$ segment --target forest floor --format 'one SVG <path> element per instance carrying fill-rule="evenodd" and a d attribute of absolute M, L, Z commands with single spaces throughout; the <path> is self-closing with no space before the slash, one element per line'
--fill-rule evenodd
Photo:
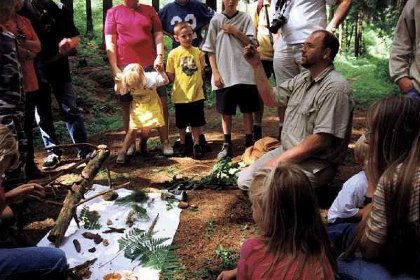
<path fill-rule="evenodd" d="M 182 211 L 179 226 L 173 244 L 179 248 L 176 250 L 181 268 L 178 272 L 178 279 L 215 279 L 221 270 L 234 267 L 243 241 L 258 233 L 252 218 L 250 203 L 247 197 L 234 186 L 219 191 L 207 189 L 188 191 L 189 202 L 198 206 L 197 210 L 189 208 Z M 206 109 L 207 127 L 203 130 L 213 150 L 198 161 L 188 157 L 163 157 L 157 153 L 155 140 L 149 141 L 152 157 L 143 157 L 137 154 L 124 166 L 115 164 L 116 153 L 122 144 L 124 135 L 122 129 L 113 129 L 109 132 L 101 132 L 89 137 L 92 144 L 105 144 L 110 148 L 111 154 L 108 163 L 114 185 L 130 181 L 132 187 L 155 189 L 163 189 L 167 181 L 172 179 L 174 175 L 196 179 L 208 175 L 216 161 L 216 156 L 222 146 L 223 138 L 219 116 L 214 107 Z M 76 89 L 79 101 L 88 97 L 96 104 L 104 104 L 108 109 L 104 110 L 102 106 L 97 106 L 106 116 L 119 115 L 117 102 L 112 96 L 112 81 L 109 76 L 109 70 L 95 65 L 76 69 L 77 60 L 73 58 L 72 69 L 76 82 Z M 327 209 L 344 181 L 361 169 L 354 160 L 353 151 L 354 144 L 365 128 L 365 120 L 366 108 L 357 108 L 354 115 L 352 136 L 347 156 L 337 174 L 331 187 L 316 190 L 321 208 Z M 49 230 L 60 209 L 58 207 L 37 202 L 31 203 L 24 219 L 25 228 L 24 237 L 32 244 L 36 244 Z M 238 161 L 245 148 L 242 120 L 242 116 L 238 114 L 234 119 L 232 139 L 236 157 L 232 161 Z M 263 124 L 265 136 L 278 137 L 276 110 L 266 108 Z M 94 123 L 103 115 L 92 113 L 94 108 L 81 105 L 87 125 Z M 170 139 L 173 144 L 178 138 L 173 116 L 170 116 Z M 62 169 L 75 157 L 75 151 L 64 151 Z M 101 171 L 93 183 L 108 185 L 106 171 Z M 36 161 L 41 167 L 45 154 L 42 148 L 38 148 L 36 152 Z M 57 191 L 54 197 L 48 198 L 58 201 L 62 201 L 66 193 L 65 189 Z M 74 174 L 61 177 L 60 181 L 66 185 L 78 176 Z M 155 133 L 154 139 L 159 139 Z M 60 122 L 57 126 L 64 126 Z"/>

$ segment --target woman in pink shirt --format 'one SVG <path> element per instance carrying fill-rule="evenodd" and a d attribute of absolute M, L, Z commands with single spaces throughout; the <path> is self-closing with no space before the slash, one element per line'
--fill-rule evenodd
<path fill-rule="evenodd" d="M 260 229 L 261 236 L 246 241 L 242 245 L 237 269 L 222 272 L 216 280 L 236 279 L 241 280 L 264 280 L 299 279 L 306 280 L 335 279 L 333 268 L 335 261 L 330 250 L 330 244 L 326 230 L 321 218 L 312 185 L 306 176 L 296 164 L 281 164 L 271 171 L 267 171 L 257 176 L 252 183 L 250 191 L 254 220 Z"/>
<path fill-rule="evenodd" d="M 124 67 L 131 63 L 139 63 L 146 71 L 155 67 L 163 67 L 164 47 L 162 25 L 156 12 L 153 7 L 138 3 L 138 0 L 124 0 L 123 4 L 114 7 L 108 10 L 105 23 L 105 34 L 106 48 L 114 78 L 117 74 L 121 73 Z M 130 95 L 126 93 L 120 100 L 122 107 L 124 126 L 125 131 L 128 131 L 129 121 L 129 112 L 130 104 L 132 99 Z M 166 125 L 168 125 L 168 116 L 166 91 L 164 87 L 157 91 L 160 96 L 165 118 Z M 134 148 L 130 148 L 127 154 L 132 155 L 135 151 L 135 145 Z M 116 91 L 121 90 L 116 87 Z M 146 143 L 142 143 L 144 148 Z"/>

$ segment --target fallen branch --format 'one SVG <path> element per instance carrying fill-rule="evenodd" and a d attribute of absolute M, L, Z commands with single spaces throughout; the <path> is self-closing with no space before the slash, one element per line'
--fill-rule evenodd
<path fill-rule="evenodd" d="M 99 147 L 92 144 L 88 143 L 77 143 L 73 144 L 64 144 L 56 145 L 44 148 L 46 149 L 44 150 L 48 150 L 60 148 L 70 148 L 74 147 L 78 148 L 83 147 L 88 147 L 93 149 L 95 150 L 99 149 L 97 148 Z"/>
<path fill-rule="evenodd" d="M 81 165 L 89 161 L 88 159 L 82 159 L 70 167 L 66 169 L 64 169 L 60 171 L 55 175 L 49 179 L 46 180 L 46 181 L 38 183 L 42 186 L 45 186 L 52 183 L 53 182 L 57 179 L 65 174 L 67 174 L 78 168 Z"/>
<path fill-rule="evenodd" d="M 127 186 L 130 185 L 130 182 L 125 182 L 127 183 L 122 184 L 111 189 L 109 189 L 105 191 L 103 191 L 97 194 L 82 201 L 77 204 L 76 207 L 77 207 L 97 197 L 102 195 L 113 191 Z"/>
<path fill-rule="evenodd" d="M 98 172 L 104 164 L 110 153 L 109 149 L 104 145 L 100 145 L 96 154 L 88 163 L 72 186 L 72 191 L 69 191 L 63 203 L 63 206 L 57 219 L 54 227 L 51 231 L 48 237 L 49 241 L 55 244 L 56 247 L 60 247 L 71 220 L 76 212 L 77 205 L 81 200 L 86 192 L 91 188 L 94 179 Z"/>

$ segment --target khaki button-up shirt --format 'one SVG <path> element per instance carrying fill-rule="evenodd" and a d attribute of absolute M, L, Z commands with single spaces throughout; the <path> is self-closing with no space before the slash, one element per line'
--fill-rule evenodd
<path fill-rule="evenodd" d="M 351 133 L 352 123 L 352 115 L 354 104 L 351 88 L 349 84 L 339 73 L 334 70 L 334 66 L 330 66 L 323 71 L 312 82 L 310 72 L 304 72 L 281 84 L 275 91 L 277 103 L 282 106 L 287 106 L 285 116 L 284 126 L 282 132 L 281 139 L 282 145 L 286 150 L 296 146 L 307 137 L 313 134 L 320 133 L 325 133 L 333 135 L 334 139 L 331 146 L 314 156 L 314 158 L 322 159 L 334 164 L 338 164 L 344 160 Z"/>

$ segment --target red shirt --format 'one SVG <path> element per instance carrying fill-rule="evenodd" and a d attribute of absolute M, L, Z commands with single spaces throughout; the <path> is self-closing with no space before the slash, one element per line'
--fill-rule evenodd
<path fill-rule="evenodd" d="M 136 10 L 131 9 L 123 5 L 120 5 L 108 10 L 105 23 L 105 35 L 117 34 L 117 64 L 119 68 L 124 67 L 131 63 L 138 63 L 143 67 L 152 66 L 157 55 L 154 40 L 154 32 L 162 31 L 162 25 L 156 12 L 153 7 L 141 4 L 139 4 Z"/>
<path fill-rule="evenodd" d="M 266 249 L 261 241 L 257 239 L 250 239 L 245 241 L 241 248 L 240 259 L 238 263 L 237 280 L 276 280 L 281 279 L 284 272 L 285 265 L 290 261 L 286 258 L 279 261 L 270 277 L 262 277 L 262 275 L 266 270 L 274 257 L 272 254 L 268 254 Z M 325 270 L 323 274 L 321 271 L 321 266 L 318 261 L 314 266 L 306 265 L 303 269 L 300 274 L 299 280 L 308 280 L 335 279 L 333 271 L 328 261 L 324 259 L 323 264 Z M 300 264 L 296 260 L 292 262 L 284 279 L 294 279 L 293 276 L 295 272 L 299 267 Z"/>
<path fill-rule="evenodd" d="M 18 40 L 20 35 L 24 35 L 27 41 L 32 41 L 39 40 L 31 24 L 30 20 L 26 18 L 16 14 L 16 20 L 9 20 L 7 23 L 7 29 L 15 35 Z M 19 56 L 19 61 L 21 65 L 23 77 L 23 86 L 25 92 L 30 92 L 38 90 L 39 87 L 34 67 L 34 63 L 33 59 L 26 59 Z"/>

